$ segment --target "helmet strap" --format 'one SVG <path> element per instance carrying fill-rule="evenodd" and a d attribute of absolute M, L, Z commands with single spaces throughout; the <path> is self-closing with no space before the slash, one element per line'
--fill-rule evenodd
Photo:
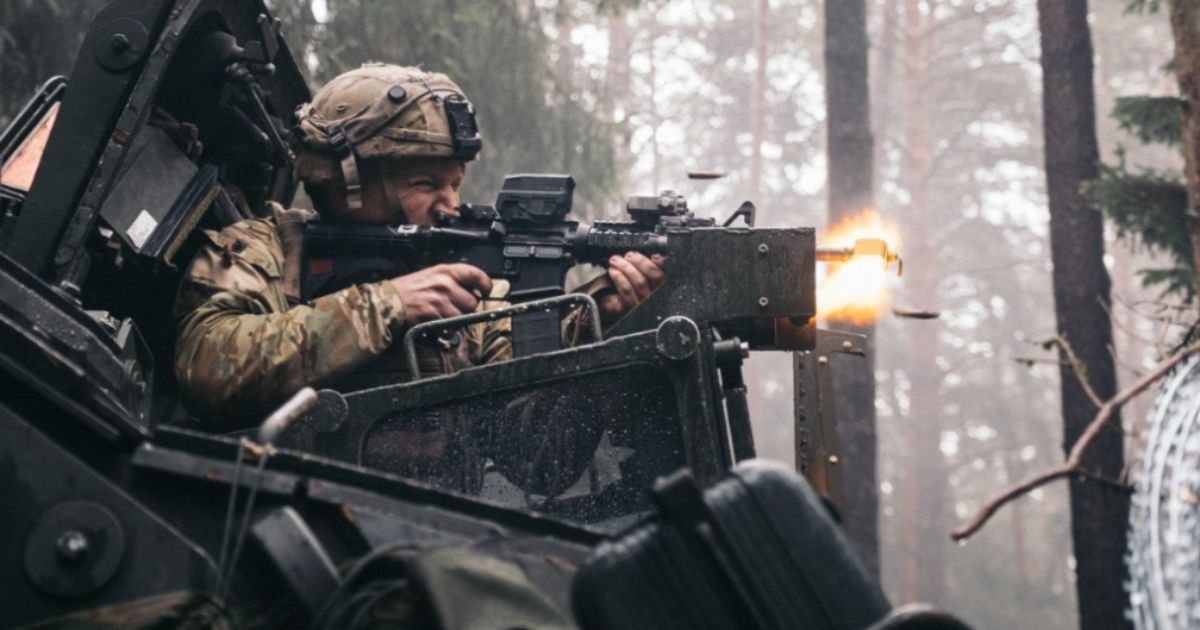
<path fill-rule="evenodd" d="M 345 194 L 348 210 L 352 211 L 359 210 L 363 207 L 362 200 L 362 189 L 356 155 L 352 149 L 340 162 L 341 171 L 345 185 Z"/>
<path fill-rule="evenodd" d="M 349 141 L 344 128 L 338 127 L 329 138 L 329 143 L 335 155 L 340 158 L 340 167 L 345 187 L 345 196 L 348 210 L 353 211 L 362 209 L 362 190 L 356 153 Z"/>

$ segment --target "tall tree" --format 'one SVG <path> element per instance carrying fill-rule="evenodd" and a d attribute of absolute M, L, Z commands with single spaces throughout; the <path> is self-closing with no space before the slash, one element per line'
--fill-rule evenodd
<path fill-rule="evenodd" d="M 892 91 L 898 67 L 896 60 L 897 41 L 901 30 L 899 18 L 903 5 L 902 0 L 884 0 L 875 2 L 878 26 L 877 44 L 872 47 L 870 65 L 871 81 L 869 91 L 871 99 L 871 110 L 873 138 L 873 167 L 878 172 L 886 162 L 884 152 L 888 146 L 887 139 L 895 127 L 896 108 L 893 102 Z M 877 198 L 878 188 L 884 178 L 877 175 L 873 177 L 875 190 L 873 198 Z"/>
<path fill-rule="evenodd" d="M 757 0 L 754 19 L 754 45 L 755 67 L 751 120 L 751 132 L 752 138 L 749 194 L 754 202 L 761 204 L 763 159 L 762 151 L 763 137 L 766 124 L 766 117 L 768 46 L 770 8 L 768 0 Z"/>
<path fill-rule="evenodd" d="M 871 93 L 873 111 L 888 106 L 880 101 L 892 93 L 890 123 L 874 129 L 878 151 L 876 203 L 904 226 L 905 275 L 896 295 L 898 304 L 941 311 L 940 320 L 924 321 L 886 317 L 877 322 L 877 429 L 879 433 L 880 527 L 885 583 L 897 601 L 920 599 L 957 611 L 984 627 L 1076 628 L 1074 598 L 1068 575 L 1069 521 L 1065 486 L 1023 507 L 1019 529 L 996 528 L 966 547 L 954 546 L 946 535 L 956 520 L 997 483 L 1009 482 L 1062 458 L 1042 445 L 1058 442 L 1058 373 L 1039 364 L 1032 370 L 1011 360 L 1031 352 L 1029 340 L 1049 336 L 1054 326 L 1047 239 L 1040 224 L 1028 218 L 1044 206 L 1036 12 L 1033 0 L 983 0 L 973 3 L 900 1 L 891 21 L 899 32 L 887 35 L 889 0 L 874 0 L 869 12 L 879 58 L 893 60 L 895 71 L 875 73 L 880 89 Z M 1016 559 L 1021 548 L 1027 548 L 1024 583 Z M 997 553 L 1013 561 L 996 563 Z"/>
<path fill-rule="evenodd" d="M 618 5 L 610 10 L 608 17 L 608 47 L 603 88 L 604 101 L 607 117 L 615 130 L 614 161 L 616 168 L 616 183 L 614 191 L 613 205 L 619 205 L 621 193 L 629 193 L 625 189 L 625 177 L 631 158 L 630 151 L 629 96 L 631 88 L 630 82 L 631 40 L 628 25 L 628 10 L 624 5 Z"/>
<path fill-rule="evenodd" d="M 1098 410 L 1090 394 L 1106 400 L 1115 394 L 1115 368 L 1111 354 L 1112 334 L 1109 316 L 1110 280 L 1103 261 L 1103 218 L 1080 193 L 1081 184 L 1098 176 L 1098 151 L 1094 106 L 1092 50 L 1086 0 L 1039 0 L 1038 6 L 1043 76 L 1043 100 L 1045 163 L 1050 213 L 1050 230 L 1056 317 L 1059 337 L 1074 350 L 1074 358 L 1064 350 L 1060 352 L 1061 401 L 1064 427 L 1064 448 L 1069 451 Z M 1128 512 L 1128 494 L 1094 481 L 1074 477 L 1070 482 L 1071 514 L 1080 624 L 1085 628 L 1126 628 L 1124 581 L 1125 526 Z M 1123 444 L 1119 423 L 1112 423 L 1090 451 L 1095 474 L 1117 480 L 1123 468 Z"/>
<path fill-rule="evenodd" d="M 907 535 L 909 554 L 905 557 L 900 588 L 901 598 L 941 604 L 945 598 L 945 537 L 943 527 L 946 500 L 945 462 L 939 451 L 944 422 L 941 371 L 938 366 L 940 347 L 940 329 L 928 325 L 912 327 L 907 336 L 912 394 L 906 468 L 909 479 L 901 509 L 906 510 L 911 529 Z M 918 305 L 937 304 L 938 269 L 937 232 L 927 228 L 937 223 L 937 209 L 931 188 L 935 157 L 934 131 L 931 127 L 931 101 L 927 87 L 931 78 L 932 50 L 936 42 L 932 5 L 918 0 L 906 0 L 904 11 L 904 71 L 903 100 L 905 112 L 904 148 L 905 156 L 901 169 L 901 181 L 907 193 L 905 250 L 909 265 L 921 271 L 910 275 L 908 286 L 911 297 Z"/>
<path fill-rule="evenodd" d="M 438 3 L 410 3 L 381 0 L 326 0 L 326 21 L 313 31 L 310 59 L 315 62 L 314 78 L 321 82 L 365 62 L 381 60 L 419 66 L 449 74 L 473 100 L 486 146 L 480 160 L 472 165 L 463 197 L 474 200 L 489 199 L 498 189 L 505 175 L 518 172 L 547 172 L 571 169 L 577 178 L 576 210 L 585 216 L 598 214 L 597 207 L 609 200 L 615 180 L 613 126 L 596 95 L 601 92 L 600 79 L 581 66 L 583 56 L 568 36 L 575 12 L 589 9 L 577 3 L 531 4 L 512 1 L 457 3 L 453 11 Z M 306 0 L 280 0 L 280 4 L 302 3 Z"/>
<path fill-rule="evenodd" d="M 865 0 L 825 0 L 825 84 L 827 111 L 828 199 L 829 225 L 873 206 L 873 142 L 871 132 L 868 63 L 869 46 L 867 36 Z M 869 569 L 875 576 L 879 573 L 878 502 L 876 487 L 876 452 L 874 352 L 869 350 L 865 363 L 858 361 L 838 361 L 834 363 L 834 375 L 838 384 L 839 431 L 846 470 L 846 531 Z M 874 336 L 874 327 L 830 319 L 829 327 Z"/>

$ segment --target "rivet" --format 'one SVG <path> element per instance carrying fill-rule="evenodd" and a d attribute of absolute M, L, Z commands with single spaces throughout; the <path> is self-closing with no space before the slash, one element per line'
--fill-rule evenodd
<path fill-rule="evenodd" d="M 760 307 L 765 308 L 767 307 L 769 303 L 769 299 L 765 296 L 759 298 L 758 303 Z"/>
<path fill-rule="evenodd" d="M 128 50 L 130 47 L 131 43 L 127 35 L 123 33 L 115 33 L 110 39 L 110 46 L 112 50 L 119 53 Z"/>
<path fill-rule="evenodd" d="M 390 100 L 395 103 L 403 102 L 407 96 L 406 91 L 402 86 L 396 85 L 389 88 L 387 95 Z"/>
<path fill-rule="evenodd" d="M 819 356 L 818 359 L 818 364 L 820 365 L 824 365 L 828 364 L 828 357 L 826 356 Z"/>
<path fill-rule="evenodd" d="M 758 253 L 764 255 L 769 252 L 769 246 L 765 243 L 763 243 L 758 246 Z"/>
<path fill-rule="evenodd" d="M 843 350 L 850 350 L 854 347 L 852 342 L 847 340 L 848 341 L 843 341 L 842 346 Z"/>
<path fill-rule="evenodd" d="M 836 454 L 832 454 L 828 456 L 828 460 L 831 465 L 835 465 L 839 463 L 839 458 Z"/>

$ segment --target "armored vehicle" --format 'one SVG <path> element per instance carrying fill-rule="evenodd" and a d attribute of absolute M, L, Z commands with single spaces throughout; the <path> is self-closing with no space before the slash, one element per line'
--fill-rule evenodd
<path fill-rule="evenodd" d="M 0 521 L 0 626 L 90 626 L 507 628 L 764 627 L 962 627 L 948 617 L 922 610 L 895 610 L 858 566 L 818 494 L 837 504 L 839 481 L 824 359 L 832 351 L 859 352 L 859 339 L 814 330 L 813 269 L 817 256 L 812 229 L 753 229 L 753 208 L 743 207 L 724 226 L 694 218 L 675 195 L 632 199 L 630 223 L 591 226 L 584 236 L 542 197 L 521 193 L 531 181 L 561 185 L 564 178 L 514 178 L 493 212 L 429 238 L 475 236 L 474 254 L 494 252 L 509 273 L 555 257 L 559 276 L 589 247 L 661 247 L 670 253 L 670 283 L 605 332 L 593 321 L 588 342 L 562 348 L 532 344 L 516 359 L 443 376 L 348 392 L 304 390 L 270 417 L 227 435 L 203 431 L 181 405 L 171 369 L 174 333 L 171 306 L 180 272 L 198 246 L 199 232 L 265 214 L 267 201 L 289 204 L 294 193 L 289 142 L 293 111 L 310 96 L 291 52 L 263 0 L 114 0 L 94 18 L 70 77 L 49 80 L 0 138 L 0 494 L 6 502 Z M 798 351 L 807 411 L 797 415 L 797 459 L 808 480 L 756 462 L 740 366 L 748 351 L 760 349 Z M 399 434 L 446 415 L 499 418 L 488 427 L 503 456 L 485 461 L 482 484 L 462 484 L 413 463 Z M 551 325 L 589 302 L 552 282 L 549 292 L 490 316 Z M 413 327 L 404 346 L 432 342 L 462 320 Z M 439 433 L 448 458 L 472 436 Z M 558 430 L 530 433 L 520 421 L 533 413 Z M 392 234 L 406 248 L 417 236 Z"/>

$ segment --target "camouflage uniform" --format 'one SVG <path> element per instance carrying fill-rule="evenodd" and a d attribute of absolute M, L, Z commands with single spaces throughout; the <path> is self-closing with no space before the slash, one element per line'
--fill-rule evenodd
<path fill-rule="evenodd" d="M 217 231 L 204 232 L 209 241 L 194 258 L 180 286 L 175 308 L 180 320 L 174 369 L 190 408 L 202 415 L 207 429 L 234 428 L 256 421 L 300 388 L 309 385 L 347 392 L 410 380 L 398 341 L 405 329 L 405 306 L 390 281 L 353 286 L 300 305 L 290 306 L 283 278 L 288 270 L 278 226 L 274 221 L 250 219 Z M 588 465 L 601 433 L 598 422 L 562 423 L 554 401 L 527 394 L 498 409 L 432 410 L 424 413 L 388 415 L 378 418 L 361 463 L 454 490 L 476 494 L 482 485 L 485 460 L 490 456 L 512 481 L 534 492 L 551 496 L 566 489 Z M 421 375 L 449 374 L 468 367 L 511 358 L 511 322 L 502 318 L 466 327 L 455 344 L 417 345 Z M 572 345 L 584 340 L 582 313 L 576 311 L 564 322 L 565 341 Z M 611 288 L 604 275 L 580 289 L 593 295 Z M 480 302 L 479 310 L 504 308 L 508 303 L 494 299 Z M 502 297 L 509 289 L 504 281 L 494 283 L 492 298 Z M 551 456 L 538 451 L 553 443 Z"/>
<path fill-rule="evenodd" d="M 302 232 L 293 212 L 274 207 L 275 221 L 246 220 L 216 232 L 204 232 L 207 238 L 181 283 L 174 312 L 180 319 L 174 366 L 186 403 L 204 417 L 207 429 L 232 428 L 253 423 L 304 385 L 351 391 L 408 380 L 399 342 L 407 317 L 401 296 L 390 282 L 357 285 L 299 305 L 296 297 Z M 296 175 L 309 187 L 331 187 L 343 195 L 350 220 L 362 206 L 360 168 L 368 160 L 444 159 L 465 162 L 474 159 L 481 145 L 471 106 L 459 88 L 444 75 L 395 66 L 370 64 L 335 78 L 298 111 Z M 500 443 L 500 436 L 520 435 L 536 444 L 565 444 L 549 457 L 551 471 L 533 470 L 524 475 L 540 494 L 557 494 L 587 466 L 599 435 L 593 426 L 569 441 L 550 413 L 533 413 L 539 402 L 534 394 L 498 410 L 479 412 L 435 410 L 413 414 L 390 414 L 375 420 L 365 457 L 374 465 L 401 475 L 468 492 L 480 489 L 485 457 L 529 469 L 527 452 Z M 510 323 L 506 319 L 473 325 L 439 346 L 419 346 L 419 363 L 422 374 L 442 374 L 511 357 Z M 506 283 L 495 281 L 492 298 L 507 294 Z M 502 300 L 484 300 L 479 308 L 504 308 Z M 582 326 L 566 324 L 577 342 Z M 603 280 L 589 289 L 593 294 L 604 288 Z"/>
<path fill-rule="evenodd" d="M 230 226 L 219 232 L 205 231 L 208 241 L 194 258 L 180 286 L 175 311 L 180 320 L 174 370 L 190 405 L 215 423 L 222 416 L 235 420 L 259 417 L 305 385 L 352 390 L 408 379 L 397 341 L 402 334 L 407 312 L 399 294 L 390 281 L 358 285 L 312 300 L 311 304 L 290 306 L 284 289 L 285 259 L 275 223 L 254 218 Z M 511 357 L 508 320 L 471 325 L 465 332 L 463 342 L 441 350 L 421 346 L 419 356 L 423 374 L 449 373 L 470 366 Z M 504 302 L 483 301 L 480 308 L 503 308 Z M 506 290 L 500 282 L 494 292 Z"/>
<path fill-rule="evenodd" d="M 210 426 L 222 416 L 235 420 L 258 418 L 305 385 L 350 390 L 406 379 L 396 337 L 407 317 L 398 291 L 388 282 L 354 286 L 299 306 L 297 292 L 301 230 L 289 229 L 303 224 L 294 212 L 274 206 L 275 222 L 249 219 L 218 232 L 206 232 L 208 241 L 196 256 L 182 282 L 175 310 L 181 319 L 176 350 L 176 372 L 189 405 L 204 414 Z M 368 64 L 333 79 L 297 111 L 295 175 L 308 186 L 333 187 L 343 193 L 351 214 L 361 207 L 359 171 L 365 160 L 445 159 L 466 162 L 475 158 L 481 143 L 473 118 L 473 110 L 458 86 L 443 74 L 384 64 Z M 473 326 L 463 335 L 465 342 L 439 352 L 426 347 L 421 354 L 422 372 L 448 373 L 467 366 L 510 356 L 506 322 Z M 451 121 L 451 104 L 458 104 L 459 117 Z M 504 305 L 485 300 L 491 309 Z"/>

